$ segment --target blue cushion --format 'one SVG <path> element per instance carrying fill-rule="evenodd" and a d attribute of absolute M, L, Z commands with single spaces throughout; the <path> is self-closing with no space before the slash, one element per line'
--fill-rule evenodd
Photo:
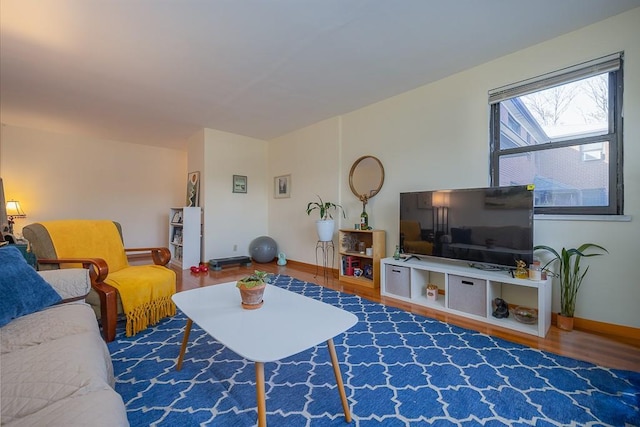
<path fill-rule="evenodd" d="M 19 250 L 11 244 L 0 248 L 0 327 L 5 325 L 15 318 L 35 312 L 61 301 L 60 295 L 28 264 Z"/>

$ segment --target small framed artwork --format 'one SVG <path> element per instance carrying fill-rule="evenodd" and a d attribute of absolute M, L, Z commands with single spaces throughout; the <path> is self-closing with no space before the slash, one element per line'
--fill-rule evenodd
<path fill-rule="evenodd" d="M 235 175 L 233 175 L 233 193 L 247 193 L 247 176 Z"/>
<path fill-rule="evenodd" d="M 188 176 L 187 190 L 186 205 L 188 207 L 199 207 L 199 184 L 200 174 L 199 170 L 194 172 L 190 172 Z"/>
<path fill-rule="evenodd" d="M 431 209 L 432 207 L 431 193 L 426 192 L 422 192 L 417 194 L 417 205 L 418 209 Z"/>
<path fill-rule="evenodd" d="M 278 176 L 274 178 L 274 198 L 289 198 L 291 195 L 291 174 L 288 175 Z"/>

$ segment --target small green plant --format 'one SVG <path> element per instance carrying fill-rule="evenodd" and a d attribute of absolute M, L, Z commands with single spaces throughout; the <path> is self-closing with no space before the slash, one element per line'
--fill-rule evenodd
<path fill-rule="evenodd" d="M 317 195 L 319 202 L 309 202 L 306 209 L 306 213 L 311 216 L 311 212 L 315 210 L 319 210 L 320 220 L 334 219 L 333 218 L 331 211 L 341 210 L 344 218 L 347 218 L 341 205 L 336 204 L 332 202 L 325 202 Z"/>
<path fill-rule="evenodd" d="M 561 310 L 560 314 L 567 317 L 574 317 L 577 294 L 584 278 L 589 270 L 589 265 L 581 272 L 580 261 L 582 257 L 589 257 L 603 255 L 603 253 L 585 253 L 589 248 L 595 248 L 608 253 L 606 249 L 599 245 L 591 243 L 585 243 L 578 247 L 569 249 L 563 248 L 560 253 L 548 246 L 542 245 L 535 246 L 533 250 L 542 250 L 548 252 L 554 257 L 543 266 L 543 270 L 550 272 L 551 275 L 559 278 L 560 282 L 561 298 Z M 553 272 L 547 269 L 549 265 L 556 262 L 558 263 L 557 272 Z"/>
<path fill-rule="evenodd" d="M 256 270 L 254 273 L 239 280 L 236 285 L 238 287 L 243 287 L 249 289 L 256 287 L 261 285 L 270 283 L 271 279 L 271 274 L 263 271 Z"/>

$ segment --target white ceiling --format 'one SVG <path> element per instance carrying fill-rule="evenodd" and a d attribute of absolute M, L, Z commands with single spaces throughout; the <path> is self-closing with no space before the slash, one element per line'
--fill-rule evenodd
<path fill-rule="evenodd" d="M 7 124 L 108 139 L 183 149 L 187 138 L 204 127 L 267 140 L 330 117 L 342 114 L 623 12 L 640 5 L 640 0 L 193 0 L 0 0 L 0 121 Z"/>

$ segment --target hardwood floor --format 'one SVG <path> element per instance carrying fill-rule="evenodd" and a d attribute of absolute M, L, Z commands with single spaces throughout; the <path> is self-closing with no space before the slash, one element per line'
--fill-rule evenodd
<path fill-rule="evenodd" d="M 462 317 L 446 313 L 442 313 L 419 306 L 387 298 L 383 298 L 376 292 L 358 289 L 353 286 L 342 283 L 336 278 L 324 278 L 322 274 L 315 276 L 317 267 L 291 261 L 285 266 L 279 266 L 275 263 L 255 264 L 250 267 L 231 266 L 219 271 L 211 271 L 207 273 L 193 274 L 189 270 L 177 271 L 178 281 L 177 288 L 178 292 L 185 290 L 237 280 L 256 269 L 290 276 L 306 281 L 315 283 L 350 294 L 356 294 L 369 300 L 400 308 L 416 314 L 422 315 L 518 343 L 534 348 L 612 368 L 630 370 L 640 372 L 640 342 L 575 330 L 571 332 L 566 332 L 552 326 L 545 339 L 488 325 L 480 324 Z"/>

